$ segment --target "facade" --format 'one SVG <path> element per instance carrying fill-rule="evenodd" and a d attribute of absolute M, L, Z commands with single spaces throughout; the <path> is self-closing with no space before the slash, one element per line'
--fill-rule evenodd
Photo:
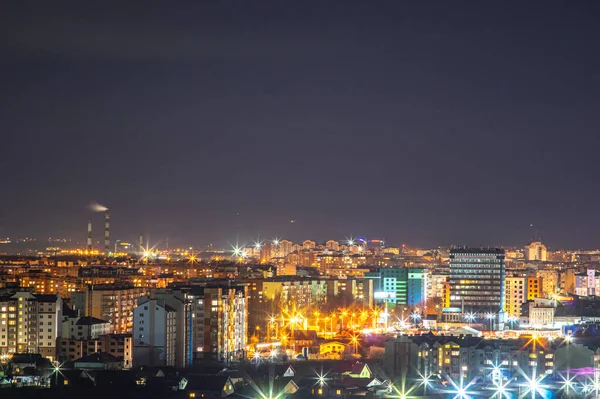
<path fill-rule="evenodd" d="M 520 318 L 522 313 L 522 306 L 527 300 L 527 284 L 526 277 L 522 276 L 513 276 L 505 278 L 505 308 L 506 316 Z"/>
<path fill-rule="evenodd" d="M 193 286 L 182 290 L 186 299 L 191 304 L 192 320 L 192 332 L 191 351 L 194 358 L 208 358 L 223 361 L 228 361 L 244 358 L 246 349 L 248 333 L 248 305 L 247 290 L 244 285 L 212 285 L 208 286 Z"/>
<path fill-rule="evenodd" d="M 107 285 L 100 285 L 88 286 L 86 290 L 82 292 L 72 292 L 71 299 L 74 309 L 79 311 L 80 315 L 89 316 L 108 321 L 111 325 L 112 329 L 111 333 L 132 333 L 133 329 L 133 311 L 137 304 L 137 299 L 147 294 L 149 289 L 130 285 L 105 284 Z"/>
<path fill-rule="evenodd" d="M 587 269 L 585 273 L 576 274 L 574 277 L 575 281 L 575 294 L 579 296 L 594 296 L 600 294 L 600 275 L 597 275 L 595 269 Z"/>
<path fill-rule="evenodd" d="M 339 247 L 340 247 L 338 242 L 334 240 L 328 240 L 325 245 L 327 249 L 331 250 L 329 251 L 334 251 L 336 252 L 340 250 Z"/>
<path fill-rule="evenodd" d="M 312 250 L 316 248 L 316 242 L 311 240 L 305 240 L 304 242 L 303 240 L 302 246 L 303 250 Z"/>
<path fill-rule="evenodd" d="M 536 276 L 542 279 L 542 297 L 550 298 L 558 293 L 560 289 L 558 282 L 558 273 L 556 270 L 548 269 L 541 269 L 536 271 Z"/>
<path fill-rule="evenodd" d="M 525 257 L 527 261 L 540 261 L 544 262 L 547 261 L 547 247 L 539 241 L 535 241 L 526 246 L 525 247 Z"/>
<path fill-rule="evenodd" d="M 138 299 L 138 305 L 134 311 L 133 346 L 133 352 L 134 366 L 168 366 L 180 368 L 184 368 L 192 363 L 191 345 L 192 335 L 192 321 L 191 306 L 181 293 L 176 293 L 159 290 L 151 297 L 142 297 Z"/>
<path fill-rule="evenodd" d="M 548 299 L 543 299 L 539 298 L 529 302 L 529 325 L 534 328 L 547 327 L 554 325 L 554 317 L 556 309 L 556 304 L 554 300 Z"/>
<path fill-rule="evenodd" d="M 546 344 L 535 344 L 525 339 L 511 339 L 493 340 L 480 337 L 464 336 L 459 337 L 445 336 L 438 336 L 431 335 L 401 336 L 394 340 L 386 342 L 384 358 L 384 367 L 390 378 L 417 378 L 424 375 L 434 375 L 445 379 L 449 377 L 454 381 L 471 381 L 476 378 L 492 381 L 497 378 L 509 379 L 520 376 L 522 371 L 525 375 L 543 375 L 552 373 L 554 369 L 554 355 L 552 347 Z"/>
<path fill-rule="evenodd" d="M 286 278 L 284 279 L 277 279 L 260 281 L 257 286 L 261 287 L 258 292 L 261 297 L 273 300 L 278 298 L 283 303 L 289 303 L 294 302 L 298 307 L 302 307 L 326 301 L 327 289 L 326 281 L 318 279 L 296 279 Z M 255 290 L 253 285 L 252 290 Z"/>
<path fill-rule="evenodd" d="M 62 300 L 60 295 L 54 295 L 34 294 L 29 291 L 18 291 L 0 295 L 0 355 L 16 353 L 37 353 L 52 360 L 56 359 L 56 339 L 62 334 Z"/>
<path fill-rule="evenodd" d="M 427 272 L 420 268 L 382 268 L 375 272 L 364 273 L 365 279 L 373 279 L 374 298 L 380 302 L 385 302 L 398 305 L 407 305 L 412 307 L 424 305 L 427 291 Z"/>
<path fill-rule="evenodd" d="M 473 313 L 479 318 L 484 318 L 486 314 L 492 313 L 497 316 L 494 327 L 502 329 L 504 321 L 505 295 L 505 251 L 501 249 L 470 249 L 465 248 L 450 250 L 450 268 L 451 308 L 461 309 L 463 314 L 469 312 Z"/>
<path fill-rule="evenodd" d="M 58 361 L 63 362 L 69 360 L 73 361 L 80 358 L 96 353 L 107 353 L 118 358 L 122 363 L 122 368 L 127 369 L 132 368 L 133 347 L 132 336 L 128 334 L 109 334 L 102 335 L 94 339 L 83 339 L 61 338 L 57 339 L 57 347 L 56 352 Z"/>
<path fill-rule="evenodd" d="M 61 338 L 84 339 L 94 339 L 102 335 L 109 334 L 111 331 L 111 326 L 108 322 L 88 316 L 80 317 L 67 317 L 63 316 L 62 325 L 62 331 Z"/>
<path fill-rule="evenodd" d="M 428 273 L 422 269 L 412 268 L 408 269 L 407 292 L 407 304 L 412 307 L 422 307 L 422 309 L 426 309 L 427 303 L 427 299 L 426 290 Z"/>
<path fill-rule="evenodd" d="M 281 240 L 279 244 L 279 248 L 280 256 L 284 257 L 286 256 L 293 251 L 292 248 L 293 244 L 291 241 L 287 240 Z"/>
<path fill-rule="evenodd" d="M 513 276 L 505 277 L 505 308 L 506 316 L 515 317 L 519 318 L 523 312 L 522 305 L 528 301 L 532 301 L 542 297 L 543 285 L 543 281 L 541 277 L 535 277 L 523 275 L 520 276 L 517 275 Z"/>

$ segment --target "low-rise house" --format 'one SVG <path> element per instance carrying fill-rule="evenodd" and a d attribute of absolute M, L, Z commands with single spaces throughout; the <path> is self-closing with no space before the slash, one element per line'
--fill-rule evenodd
<path fill-rule="evenodd" d="M 329 342 L 321 343 L 319 349 L 319 358 L 324 359 L 341 360 L 345 350 L 346 346 L 345 344 L 338 341 L 331 341 Z"/>
<path fill-rule="evenodd" d="M 204 375 L 188 375 L 184 390 L 188 395 L 189 398 L 214 397 L 225 397 L 234 393 L 234 384 L 228 376 Z"/>
<path fill-rule="evenodd" d="M 77 370 L 118 370 L 122 369 L 122 360 L 118 358 L 107 353 L 99 352 L 82 357 L 74 361 L 74 368 Z"/>

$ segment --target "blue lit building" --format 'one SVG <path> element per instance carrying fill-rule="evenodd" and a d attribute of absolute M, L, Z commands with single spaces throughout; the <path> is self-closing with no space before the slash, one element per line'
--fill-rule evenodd
<path fill-rule="evenodd" d="M 426 273 L 423 269 L 417 268 L 382 268 L 374 272 L 365 273 L 365 278 L 374 280 L 373 287 L 375 300 L 381 303 L 385 302 L 390 304 L 399 305 L 408 305 L 413 307 L 422 305 L 426 295 Z"/>

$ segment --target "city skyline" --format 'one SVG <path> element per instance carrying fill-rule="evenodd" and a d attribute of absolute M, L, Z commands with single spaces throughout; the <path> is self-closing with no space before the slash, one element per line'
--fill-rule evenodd
<path fill-rule="evenodd" d="M 0 110 L 5 151 L 0 164 L 3 174 L 0 202 L 0 236 L 68 236 L 85 240 L 88 202 L 96 200 L 111 208 L 113 237 L 132 239 L 142 234 L 190 243 L 230 242 L 247 237 L 332 238 L 356 234 L 383 237 L 392 242 L 425 247 L 439 245 L 520 245 L 533 238 L 529 224 L 535 224 L 543 241 L 553 248 L 595 248 L 599 244 L 595 158 L 600 138 L 597 131 L 600 55 L 591 50 L 600 37 L 597 21 L 600 4 L 589 2 L 568 5 L 549 1 L 542 7 L 525 7 L 516 2 L 468 5 L 383 2 L 377 6 L 348 1 L 324 4 L 263 2 L 259 5 L 191 2 L 174 9 L 158 2 L 154 7 L 38 4 L 35 11 L 22 2 L 7 3 L 0 50 L 4 56 L 0 71 L 9 78 L 3 88 L 4 105 Z"/>

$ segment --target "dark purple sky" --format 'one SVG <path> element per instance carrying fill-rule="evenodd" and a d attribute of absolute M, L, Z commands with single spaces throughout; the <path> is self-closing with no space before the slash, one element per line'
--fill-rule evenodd
<path fill-rule="evenodd" d="M 260 236 L 325 239 L 357 235 L 386 238 L 390 242 L 425 246 L 438 244 L 521 245 L 531 237 L 530 222 L 535 224 L 543 240 L 554 247 L 600 247 L 600 166 L 598 162 L 600 138 L 600 3 L 593 1 L 563 2 L 347 1 L 236 1 L 144 2 L 115 2 L 101 7 L 79 2 L 3 2 L 0 8 L 0 72 L 2 76 L 0 117 L 1 155 L 0 236 L 28 234 L 85 238 L 88 202 L 95 200 L 111 208 L 115 238 L 135 239 L 142 231 L 156 240 L 168 235 L 172 243 L 218 244 Z M 101 217 L 94 220 L 96 234 L 101 235 Z"/>

